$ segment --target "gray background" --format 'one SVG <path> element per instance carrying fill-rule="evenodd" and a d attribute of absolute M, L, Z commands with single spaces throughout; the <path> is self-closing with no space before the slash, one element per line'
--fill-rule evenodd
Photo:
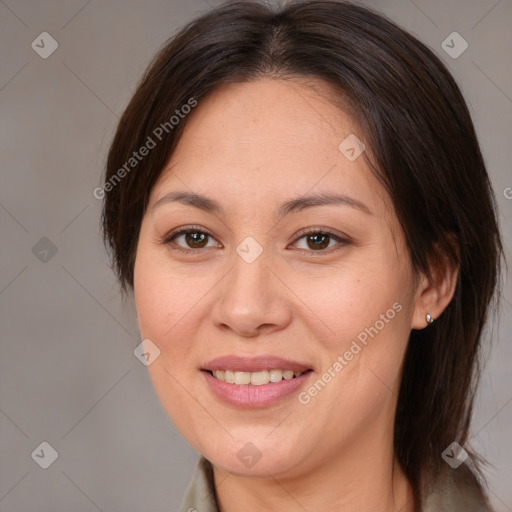
<path fill-rule="evenodd" d="M 99 237 L 100 202 L 91 193 L 98 186 L 113 130 L 142 73 L 155 51 L 184 23 L 221 2 L 201 0 L 107 0 L 36 1 L 0 0 L 0 129 L 1 137 L 0 212 L 1 238 L 0 295 L 1 325 L 0 392 L 0 510 L 4 512 L 55 511 L 87 512 L 102 511 L 176 511 L 197 460 L 197 454 L 184 441 L 159 404 L 146 369 L 132 353 L 140 342 L 132 300 L 122 303 Z M 512 114 L 511 40 L 512 0 L 377 0 L 362 2 L 381 11 L 432 47 L 453 72 L 469 103 L 498 200 L 507 251 L 510 259 L 512 206 L 511 144 Z M 500 321 L 489 325 L 494 344 L 484 372 L 472 428 L 472 444 L 493 464 L 487 469 L 493 504 L 499 512 L 512 509 L 511 427 L 512 423 L 510 285 L 506 283 Z M 47 60 L 40 57 L 30 45 L 45 30 L 57 40 L 59 47 Z M 470 47 L 455 60 L 440 45 L 453 30 L 461 34 Z M 58 457 L 48 469 L 41 469 L 31 454 L 45 440 L 58 452 Z"/>

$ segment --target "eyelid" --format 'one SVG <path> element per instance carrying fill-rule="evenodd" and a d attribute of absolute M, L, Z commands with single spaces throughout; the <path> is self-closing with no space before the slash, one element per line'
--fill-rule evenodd
<path fill-rule="evenodd" d="M 207 234 L 213 238 L 210 232 L 203 227 L 198 225 L 187 225 L 176 228 L 165 235 L 162 240 L 162 243 L 166 243 L 175 236 L 177 235 L 195 231 L 200 232 Z"/>

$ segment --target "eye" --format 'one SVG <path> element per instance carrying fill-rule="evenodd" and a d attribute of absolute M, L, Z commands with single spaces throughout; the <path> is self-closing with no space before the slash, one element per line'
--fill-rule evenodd
<path fill-rule="evenodd" d="M 195 226 L 188 226 L 176 230 L 167 235 L 161 243 L 170 246 L 172 250 L 191 253 L 212 247 L 219 247 L 212 235 L 200 228 Z M 312 252 L 331 253 L 330 249 L 335 246 L 335 250 L 348 244 L 349 240 L 343 238 L 326 229 L 314 229 L 303 233 L 292 245 L 303 251 Z M 299 247 L 299 242 L 305 240 L 305 247 Z M 177 242 L 181 239 L 181 243 Z"/>
<path fill-rule="evenodd" d="M 325 249 L 329 249 L 334 246 L 339 245 L 343 246 L 347 245 L 349 241 L 335 234 L 328 230 L 315 229 L 302 234 L 293 245 L 297 246 L 298 242 L 304 239 L 305 241 L 305 247 L 298 247 L 299 249 L 308 251 L 309 252 L 333 252 L 331 251 L 324 251 Z M 335 242 L 336 240 L 338 244 L 331 244 L 331 242 Z"/>
<path fill-rule="evenodd" d="M 208 244 L 210 240 L 214 240 L 212 236 L 199 227 L 189 226 L 190 227 L 181 228 L 172 232 L 168 235 L 165 238 L 162 242 L 164 244 L 175 245 L 171 249 L 186 252 L 191 252 L 214 246 L 217 244 L 209 245 Z M 177 243 L 178 239 L 182 239 L 183 244 Z"/>

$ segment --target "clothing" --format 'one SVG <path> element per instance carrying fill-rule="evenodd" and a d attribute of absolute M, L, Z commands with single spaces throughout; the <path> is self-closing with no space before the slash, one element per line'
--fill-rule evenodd
<path fill-rule="evenodd" d="M 493 512 L 482 496 L 481 496 L 471 471 L 463 464 L 457 469 L 449 469 L 443 478 L 438 479 L 432 492 L 422 498 L 423 503 L 422 512 Z M 193 477 L 186 492 L 180 512 L 220 512 L 216 501 L 213 474 L 213 465 L 207 460 L 201 456 Z"/>

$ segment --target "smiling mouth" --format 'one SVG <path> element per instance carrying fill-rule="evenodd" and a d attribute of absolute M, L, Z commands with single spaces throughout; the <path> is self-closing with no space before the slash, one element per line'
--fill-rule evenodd
<path fill-rule="evenodd" d="M 299 377 L 304 374 L 313 371 L 309 369 L 305 371 L 299 371 L 275 369 L 267 370 L 253 372 L 228 370 L 206 370 L 210 375 L 219 380 L 230 384 L 241 385 L 247 385 L 260 386 L 274 383 L 278 383 L 284 380 L 292 380 Z"/>

